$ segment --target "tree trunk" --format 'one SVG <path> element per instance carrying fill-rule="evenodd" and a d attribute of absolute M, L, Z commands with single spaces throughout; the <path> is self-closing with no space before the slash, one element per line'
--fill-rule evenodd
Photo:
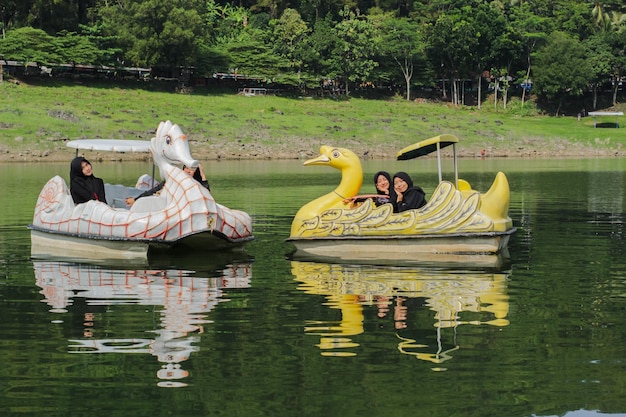
<path fill-rule="evenodd" d="M 442 78 L 442 97 L 444 100 L 447 99 L 447 95 L 445 78 Z"/>
<path fill-rule="evenodd" d="M 594 83 L 592 88 L 593 106 L 593 110 L 596 110 L 597 106 L 597 83 Z"/>
<path fill-rule="evenodd" d="M 463 106 L 464 106 L 465 102 L 465 80 L 461 80 L 459 81 L 460 95 L 460 105 Z"/>
<path fill-rule="evenodd" d="M 451 100 L 452 104 L 456 106 L 456 98 L 457 100 L 456 91 L 456 79 L 452 78 L 450 82 L 451 92 Z"/>
<path fill-rule="evenodd" d="M 531 80 L 529 80 L 531 70 L 530 61 L 530 56 L 528 56 L 528 65 L 525 79 L 525 83 L 527 83 Z M 523 89 L 522 97 L 522 101 L 521 102 L 523 108 L 525 102 L 525 98 L 526 88 Z"/>
<path fill-rule="evenodd" d="M 503 106 L 505 110 L 507 107 L 508 91 L 508 87 L 505 87 L 503 93 Z"/>
<path fill-rule="evenodd" d="M 481 98 L 482 80 L 482 74 L 479 73 L 478 78 L 478 109 L 481 109 Z"/>
<path fill-rule="evenodd" d="M 407 75 L 405 75 L 406 89 L 406 98 L 408 102 L 410 99 L 410 77 Z"/>
<path fill-rule="evenodd" d="M 6 35 L 5 28 L 4 11 L 3 13 L 4 8 L 2 7 L 0 7 L 0 24 L 2 27 L 2 39 L 5 39 Z M 1 77 L 1 73 L 0 75 Z"/>
<path fill-rule="evenodd" d="M 497 78 L 496 78 L 495 82 L 494 95 L 494 109 L 497 109 L 498 96 L 499 86 L 499 82 Z"/>
<path fill-rule="evenodd" d="M 562 103 L 562 97 L 561 99 L 560 97 L 559 102 L 556 112 L 556 117 L 559 117 L 560 110 Z"/>
<path fill-rule="evenodd" d="M 619 84 L 619 80 L 615 79 L 617 80 L 614 80 L 613 89 L 613 96 L 612 105 L 615 106 L 616 104 L 617 95 Z"/>

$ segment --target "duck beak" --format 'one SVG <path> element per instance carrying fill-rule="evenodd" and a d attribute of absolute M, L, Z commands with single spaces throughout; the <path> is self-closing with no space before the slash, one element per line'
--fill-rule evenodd
<path fill-rule="evenodd" d="M 323 154 L 320 155 L 314 158 L 308 160 L 304 162 L 303 166 L 314 165 L 319 165 L 326 164 L 330 161 L 329 157 Z"/>

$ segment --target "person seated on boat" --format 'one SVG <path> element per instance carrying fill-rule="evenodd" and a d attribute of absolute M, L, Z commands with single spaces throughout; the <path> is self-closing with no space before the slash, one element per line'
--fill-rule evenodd
<path fill-rule="evenodd" d="M 376 194 L 359 195 L 345 200 L 346 203 L 350 203 L 354 206 L 368 199 L 372 199 L 376 207 L 389 203 L 393 203 L 395 198 L 395 192 L 391 186 L 391 175 L 385 171 L 379 171 L 374 176 L 374 183 L 376 190 Z"/>
<path fill-rule="evenodd" d="M 420 208 L 426 204 L 425 193 L 422 188 L 418 186 L 414 186 L 411 177 L 405 172 L 398 172 L 393 177 L 394 190 L 397 196 L 394 205 L 394 212 L 399 213 L 407 210 Z"/>
<path fill-rule="evenodd" d="M 396 197 L 396 193 L 391 184 L 392 179 L 390 174 L 385 171 L 378 171 L 374 176 L 374 181 L 376 189 L 377 195 L 378 196 L 374 198 L 374 202 L 377 207 L 384 204 L 391 203 Z"/>
<path fill-rule="evenodd" d="M 210 191 L 210 186 L 202 167 L 200 163 L 197 168 L 193 168 L 185 166 L 183 166 L 183 170 L 190 175 L 198 182 L 209 191 Z"/>
<path fill-rule="evenodd" d="M 70 168 L 70 193 L 75 204 L 80 204 L 92 200 L 100 201 L 106 204 L 105 188 L 103 180 L 93 175 L 92 164 L 83 157 L 78 156 L 71 161 Z"/>
<path fill-rule="evenodd" d="M 191 176 L 197 181 L 205 188 L 210 191 L 210 187 L 203 170 L 201 164 L 196 168 L 188 167 L 184 165 L 182 169 L 184 172 Z M 150 196 L 156 194 L 162 190 L 165 184 L 165 181 L 163 181 L 151 189 L 144 192 L 135 197 L 127 197 L 125 201 L 128 207 L 132 206 L 136 200 L 142 197 Z"/>

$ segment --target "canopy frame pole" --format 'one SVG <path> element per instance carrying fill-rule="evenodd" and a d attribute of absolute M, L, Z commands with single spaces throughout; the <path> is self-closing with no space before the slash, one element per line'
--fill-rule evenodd
<path fill-rule="evenodd" d="M 458 179 L 458 173 L 457 158 L 456 145 L 457 144 L 453 143 L 453 154 L 454 168 L 455 182 L 455 186 L 458 191 L 459 186 Z M 440 177 L 440 181 L 441 183 L 441 179 Z"/>
<path fill-rule="evenodd" d="M 440 143 L 438 143 L 436 144 L 437 152 L 438 171 L 438 175 L 439 181 L 440 183 L 442 180 L 442 173 L 441 160 L 440 147 Z"/>

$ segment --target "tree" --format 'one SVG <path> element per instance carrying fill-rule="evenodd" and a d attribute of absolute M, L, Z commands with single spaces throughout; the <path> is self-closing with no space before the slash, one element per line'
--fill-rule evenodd
<path fill-rule="evenodd" d="M 613 57 L 611 48 L 607 41 L 606 32 L 602 32 L 586 40 L 585 44 L 589 51 L 589 60 L 592 70 L 592 80 L 593 109 L 595 110 L 597 106 L 597 95 L 598 89 L 606 79 L 610 79 Z"/>
<path fill-rule="evenodd" d="M 89 23 L 89 9 L 95 6 L 96 0 L 34 0 L 28 11 L 26 23 L 30 26 L 44 30 L 48 34 L 53 35 L 64 30 L 72 32 L 78 31 L 80 25 Z"/>
<path fill-rule="evenodd" d="M 388 16 L 382 20 L 380 25 L 381 37 L 381 58 L 393 61 L 402 74 L 406 88 L 406 99 L 410 101 L 411 93 L 411 81 L 413 77 L 416 64 L 426 60 L 425 49 L 425 45 L 418 25 L 407 18 L 400 18 L 398 19 Z"/>
<path fill-rule="evenodd" d="M 543 44 L 550 31 L 549 19 L 540 16 L 534 13 L 532 9 L 527 5 L 522 4 L 518 7 L 512 9 L 509 18 L 512 31 L 518 34 L 521 38 L 526 64 L 525 73 L 522 80 L 526 84 L 531 84 L 532 61 L 536 48 Z M 523 87 L 521 102 L 522 106 L 524 106 L 527 89 Z"/>
<path fill-rule="evenodd" d="M 484 70 L 488 69 L 488 65 L 495 65 L 506 73 L 505 78 L 506 82 L 501 84 L 504 88 L 503 100 L 505 109 L 508 95 L 509 75 L 513 62 L 518 60 L 522 53 L 520 45 L 520 38 L 510 27 L 507 23 L 501 9 L 485 3 L 480 3 L 471 9 L 469 20 L 475 31 L 477 40 L 470 52 L 478 81 L 478 107 L 481 108 L 482 82 Z M 497 104 L 497 89 L 494 104 Z"/>
<path fill-rule="evenodd" d="M 577 38 L 582 41 L 592 35 L 594 31 L 591 16 L 591 11 L 589 8 L 588 4 L 568 1 L 562 1 L 556 9 L 554 13 L 556 29 L 567 33 Z"/>
<path fill-rule="evenodd" d="M 248 25 L 248 20 L 251 12 L 243 7 L 235 7 L 228 3 L 223 6 L 216 4 L 215 0 L 207 0 L 205 4 L 205 10 L 203 14 L 204 23 L 208 29 L 207 37 L 207 41 L 212 44 L 224 43 L 237 37 L 245 30 Z"/>
<path fill-rule="evenodd" d="M 558 100 L 558 106 L 555 115 L 559 115 L 561 106 L 564 99 L 571 96 L 580 96 L 591 81 L 592 69 L 588 59 L 589 51 L 584 45 L 562 32 L 554 32 L 549 37 L 545 46 L 537 52 L 534 74 L 534 85 L 549 101 Z"/>
<path fill-rule="evenodd" d="M 296 10 L 288 8 L 283 13 L 280 19 L 271 21 L 270 23 L 273 29 L 274 50 L 280 55 L 289 61 L 291 67 L 300 73 L 302 65 L 302 60 L 299 51 L 299 47 L 304 39 L 310 31 L 307 25 L 302 19 L 300 15 Z"/>
<path fill-rule="evenodd" d="M 623 78 L 626 73 L 626 30 L 619 31 L 613 31 L 607 34 L 607 43 L 609 46 L 611 51 L 610 74 L 613 86 L 613 92 L 612 101 L 613 105 L 617 105 L 617 92 Z"/>
<path fill-rule="evenodd" d="M 0 4 L 0 23 L 2 31 L 2 39 L 6 38 L 6 31 L 15 23 L 17 27 L 25 26 L 27 21 L 28 13 L 35 1 L 36 0 L 3 0 Z"/>
<path fill-rule="evenodd" d="M 284 70 L 289 68 L 289 63 L 284 59 L 273 52 L 271 46 L 265 43 L 262 35 L 258 29 L 249 28 L 237 38 L 223 45 L 224 49 L 230 57 L 232 66 L 238 73 L 256 76 L 261 76 L 275 80 Z"/>
<path fill-rule="evenodd" d="M 34 62 L 47 65 L 63 63 L 82 64 L 90 64 L 103 63 L 111 51 L 101 49 L 88 38 L 72 32 L 63 32 L 55 37 L 48 35 L 43 30 L 27 27 L 10 31 L 5 39 L 0 39 L 0 47 L 5 59 L 27 62 Z"/>
<path fill-rule="evenodd" d="M 29 27 L 24 27 L 7 32 L 6 38 L 0 40 L 0 50 L 5 59 L 26 62 L 35 62 L 48 64 L 62 62 L 62 57 L 57 54 L 54 42 L 54 38 L 40 29 L 36 29 Z"/>
<path fill-rule="evenodd" d="M 299 50 L 299 55 L 302 60 L 302 67 L 307 76 L 313 79 L 327 78 L 331 72 L 331 58 L 338 40 L 332 29 L 334 23 L 329 16 L 325 18 L 316 20 L 311 34 L 303 40 L 303 44 Z"/>
<path fill-rule="evenodd" d="M 116 2 L 107 3 L 99 9 L 99 14 L 103 22 L 103 29 L 105 33 L 117 36 L 119 43 L 125 51 L 124 59 L 130 64 L 142 66 L 160 66 L 168 68 L 173 72 L 175 68 L 193 65 L 203 39 L 206 35 L 204 30 L 205 26 L 200 12 L 201 8 L 201 0 L 120 0 Z"/>
<path fill-rule="evenodd" d="M 341 76 L 345 81 L 345 95 L 349 96 L 349 82 L 353 82 L 367 78 L 372 70 L 377 64 L 373 59 L 377 46 L 374 41 L 376 38 L 376 32 L 374 27 L 365 17 L 346 9 L 342 12 L 343 20 L 336 24 L 332 31 L 337 40 L 333 54 L 329 60 L 332 72 L 330 76 Z"/>
<path fill-rule="evenodd" d="M 452 96 L 452 103 L 458 106 L 461 102 L 459 91 L 461 78 L 467 75 L 474 66 L 472 56 L 478 42 L 476 31 L 471 22 L 467 17 L 471 12 L 471 6 L 466 6 L 461 9 L 453 10 L 449 13 L 442 13 L 428 32 L 428 52 L 433 63 L 439 66 L 440 76 L 443 80 L 447 77 L 451 78 Z M 446 90 L 444 86 L 444 98 Z"/>

